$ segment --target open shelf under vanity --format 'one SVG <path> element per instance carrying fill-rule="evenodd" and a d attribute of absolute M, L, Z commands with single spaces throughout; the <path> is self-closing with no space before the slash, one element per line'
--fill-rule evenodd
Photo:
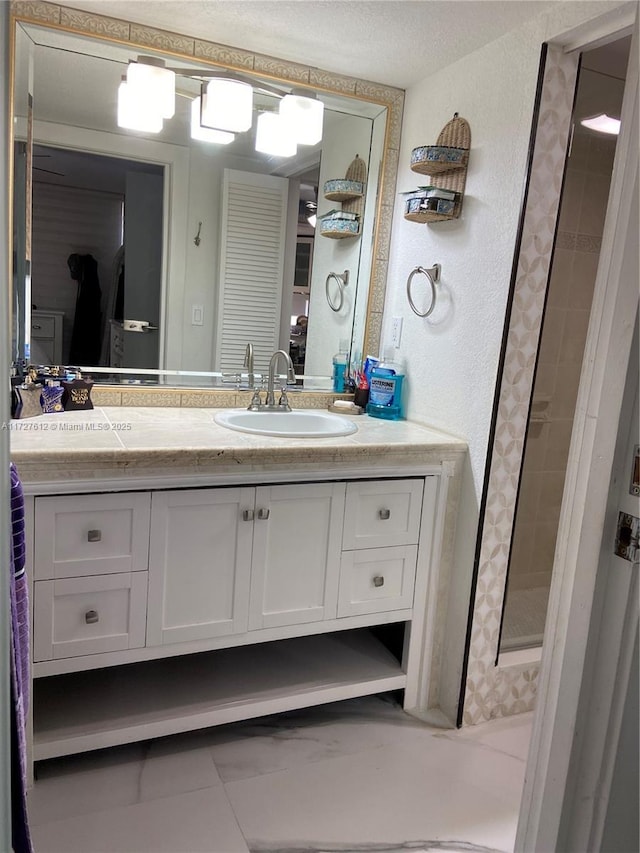
<path fill-rule="evenodd" d="M 128 743 L 324 703 L 405 688 L 406 675 L 396 654 L 367 628 L 276 641 L 40 678 L 34 682 L 34 730 L 33 757 L 35 761 Z"/>

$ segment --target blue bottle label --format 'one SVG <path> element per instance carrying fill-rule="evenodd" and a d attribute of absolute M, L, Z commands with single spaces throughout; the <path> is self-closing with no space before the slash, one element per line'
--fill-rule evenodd
<path fill-rule="evenodd" d="M 388 375 L 381 375 L 376 368 L 372 374 L 370 384 L 370 389 L 369 402 L 375 405 L 382 406 L 394 406 L 398 377 L 390 371 Z"/>

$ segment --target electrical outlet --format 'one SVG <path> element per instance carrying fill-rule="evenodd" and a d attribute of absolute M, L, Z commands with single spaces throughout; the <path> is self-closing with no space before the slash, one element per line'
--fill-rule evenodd
<path fill-rule="evenodd" d="M 192 304 L 192 316 L 191 325 L 196 326 L 204 326 L 204 309 L 202 305 Z"/>
<path fill-rule="evenodd" d="M 396 317 L 392 319 L 392 326 L 391 330 L 392 338 L 392 343 L 395 349 L 400 347 L 402 329 L 402 323 L 403 321 L 401 317 Z"/>

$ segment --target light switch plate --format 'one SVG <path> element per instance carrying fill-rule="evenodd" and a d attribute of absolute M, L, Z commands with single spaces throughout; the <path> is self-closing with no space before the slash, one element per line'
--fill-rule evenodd
<path fill-rule="evenodd" d="M 204 322 L 203 313 L 204 315 L 204 309 L 202 305 L 198 305 L 194 304 L 192 307 L 192 317 L 191 324 L 195 326 L 203 326 Z"/>

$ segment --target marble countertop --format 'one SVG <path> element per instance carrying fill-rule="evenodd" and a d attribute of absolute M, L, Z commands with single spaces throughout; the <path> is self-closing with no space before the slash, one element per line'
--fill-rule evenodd
<path fill-rule="evenodd" d="M 294 465 L 299 469 L 351 465 L 360 466 L 440 464 L 444 459 L 458 460 L 466 450 L 466 443 L 448 434 L 408 421 L 388 421 L 362 416 L 352 416 L 358 427 L 357 433 L 343 437 L 321 438 L 281 438 L 237 432 L 216 424 L 214 418 L 219 409 L 100 407 L 89 411 L 55 414 L 11 422 L 4 427 L 10 429 L 11 457 L 18 467 L 23 482 L 95 478 L 109 476 L 158 476 L 170 474 L 237 472 L 242 465 L 245 470 L 266 470 Z"/>

